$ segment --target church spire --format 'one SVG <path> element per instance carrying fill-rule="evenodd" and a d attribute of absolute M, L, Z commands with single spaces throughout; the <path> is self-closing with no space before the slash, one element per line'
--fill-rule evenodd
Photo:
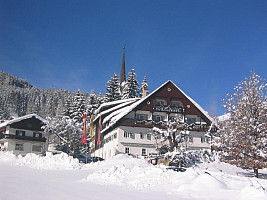
<path fill-rule="evenodd" d="M 122 89 L 122 83 L 125 82 L 126 82 L 125 66 L 125 44 L 123 41 L 123 54 L 122 63 L 120 75 L 120 81 L 121 91 Z"/>

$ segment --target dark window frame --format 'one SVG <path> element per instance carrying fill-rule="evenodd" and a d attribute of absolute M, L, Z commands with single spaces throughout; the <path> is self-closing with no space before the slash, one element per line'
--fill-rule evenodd
<path fill-rule="evenodd" d="M 20 130 L 16 130 L 16 135 L 19 136 L 25 136 L 25 131 Z"/>

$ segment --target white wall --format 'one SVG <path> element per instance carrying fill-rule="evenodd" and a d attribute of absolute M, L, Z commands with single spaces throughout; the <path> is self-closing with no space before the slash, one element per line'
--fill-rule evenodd
<path fill-rule="evenodd" d="M 155 139 L 151 134 L 151 140 L 149 140 L 147 136 L 149 132 L 149 128 L 138 127 L 134 127 L 120 126 L 111 132 L 107 134 L 104 138 L 105 139 L 117 133 L 117 138 L 112 140 L 107 143 L 105 143 L 103 148 L 97 150 L 92 156 L 98 156 L 107 159 L 112 157 L 119 153 L 125 153 L 125 147 L 129 148 L 130 152 L 128 153 L 135 155 L 142 156 L 142 149 L 146 149 L 146 154 L 153 153 L 157 153 L 156 148 L 157 144 Z M 205 132 L 190 131 L 189 137 L 193 137 L 193 142 L 188 143 L 187 147 L 189 148 L 187 149 L 193 148 L 191 149 L 198 148 L 208 148 L 211 146 L 210 145 L 206 140 L 202 142 L 200 138 L 204 138 L 205 134 Z M 125 132 L 129 134 L 131 133 L 134 134 L 134 138 L 129 135 L 129 137 L 125 137 L 124 134 Z M 144 139 L 141 139 L 141 131 L 144 135 Z"/>
<path fill-rule="evenodd" d="M 22 154 L 20 155 L 25 155 L 28 153 L 41 153 L 47 150 L 47 144 L 48 141 L 45 142 L 47 143 L 42 142 L 34 141 L 23 140 L 13 139 L 2 139 L 0 142 L 0 143 L 4 143 L 7 151 L 13 151 L 13 153 L 17 155 Z M 34 131 L 19 129 L 14 129 L 9 126 L 7 127 L 6 128 L 6 134 L 16 135 L 16 130 L 20 130 L 25 131 L 25 136 L 33 137 L 33 133 L 42 133 L 42 137 L 44 137 L 47 139 L 47 138 L 44 134 L 44 132 L 38 131 Z M 32 151 L 32 146 L 34 145 L 43 147 L 42 148 L 42 152 L 40 152 Z M 23 151 L 21 151 L 15 150 L 16 143 L 21 144 L 23 144 Z"/>

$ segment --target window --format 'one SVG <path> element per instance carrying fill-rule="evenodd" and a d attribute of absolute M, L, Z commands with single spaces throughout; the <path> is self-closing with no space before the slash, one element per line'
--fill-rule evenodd
<path fill-rule="evenodd" d="M 117 133 L 118 132 L 114 133 L 114 139 L 118 138 L 117 137 Z"/>
<path fill-rule="evenodd" d="M 16 130 L 16 135 L 19 136 L 25 136 L 25 131 L 20 130 Z"/>
<path fill-rule="evenodd" d="M 127 138 L 129 137 L 129 132 L 124 132 L 124 137 Z"/>
<path fill-rule="evenodd" d="M 192 124 L 192 123 L 196 123 L 196 118 L 188 117 L 187 119 L 187 123 Z"/>
<path fill-rule="evenodd" d="M 178 101 L 172 101 L 171 103 L 171 107 L 183 107 L 183 106 L 182 102 Z"/>
<path fill-rule="evenodd" d="M 164 100 L 158 99 L 155 101 L 155 105 L 158 106 L 167 105 L 166 101 Z"/>
<path fill-rule="evenodd" d="M 32 151 L 35 152 L 42 152 L 42 146 L 34 145 L 32 145 Z"/>
<path fill-rule="evenodd" d="M 33 137 L 43 138 L 42 137 L 42 133 L 33 133 Z"/>
<path fill-rule="evenodd" d="M 147 134 L 147 139 L 150 140 L 151 140 L 151 134 Z"/>
<path fill-rule="evenodd" d="M 173 121 L 172 122 L 176 121 L 176 117 L 174 116 L 169 116 L 169 121 Z"/>
<path fill-rule="evenodd" d="M 18 143 L 16 143 L 15 146 L 15 150 L 20 151 L 24 151 L 24 144 Z"/>
<path fill-rule="evenodd" d="M 129 137 L 133 139 L 135 139 L 135 134 L 132 132 L 126 132 L 125 130 L 124 135 L 125 138 L 129 138 Z"/>
<path fill-rule="evenodd" d="M 148 115 L 146 114 L 136 114 L 136 119 L 141 120 L 148 120 Z"/>
<path fill-rule="evenodd" d="M 147 155 L 146 150 L 145 148 L 142 148 L 142 156 L 143 156 Z"/>
<path fill-rule="evenodd" d="M 130 148 L 129 147 L 125 147 L 125 152 L 126 154 L 130 154 Z"/>
<path fill-rule="evenodd" d="M 189 136 L 189 142 L 193 143 L 193 137 L 191 136 Z"/>
<path fill-rule="evenodd" d="M 144 139 L 144 133 L 140 132 L 140 139 Z"/>
<path fill-rule="evenodd" d="M 153 115 L 153 121 L 164 121 L 165 117 L 160 115 Z"/>
<path fill-rule="evenodd" d="M 204 143 L 205 141 L 205 137 L 201 137 L 201 142 Z"/>

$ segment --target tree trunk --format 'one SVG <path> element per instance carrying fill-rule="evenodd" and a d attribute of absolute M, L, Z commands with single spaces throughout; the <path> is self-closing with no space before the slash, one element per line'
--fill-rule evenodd
<path fill-rule="evenodd" d="M 254 172 L 254 177 L 258 178 L 258 168 L 253 168 Z"/>

